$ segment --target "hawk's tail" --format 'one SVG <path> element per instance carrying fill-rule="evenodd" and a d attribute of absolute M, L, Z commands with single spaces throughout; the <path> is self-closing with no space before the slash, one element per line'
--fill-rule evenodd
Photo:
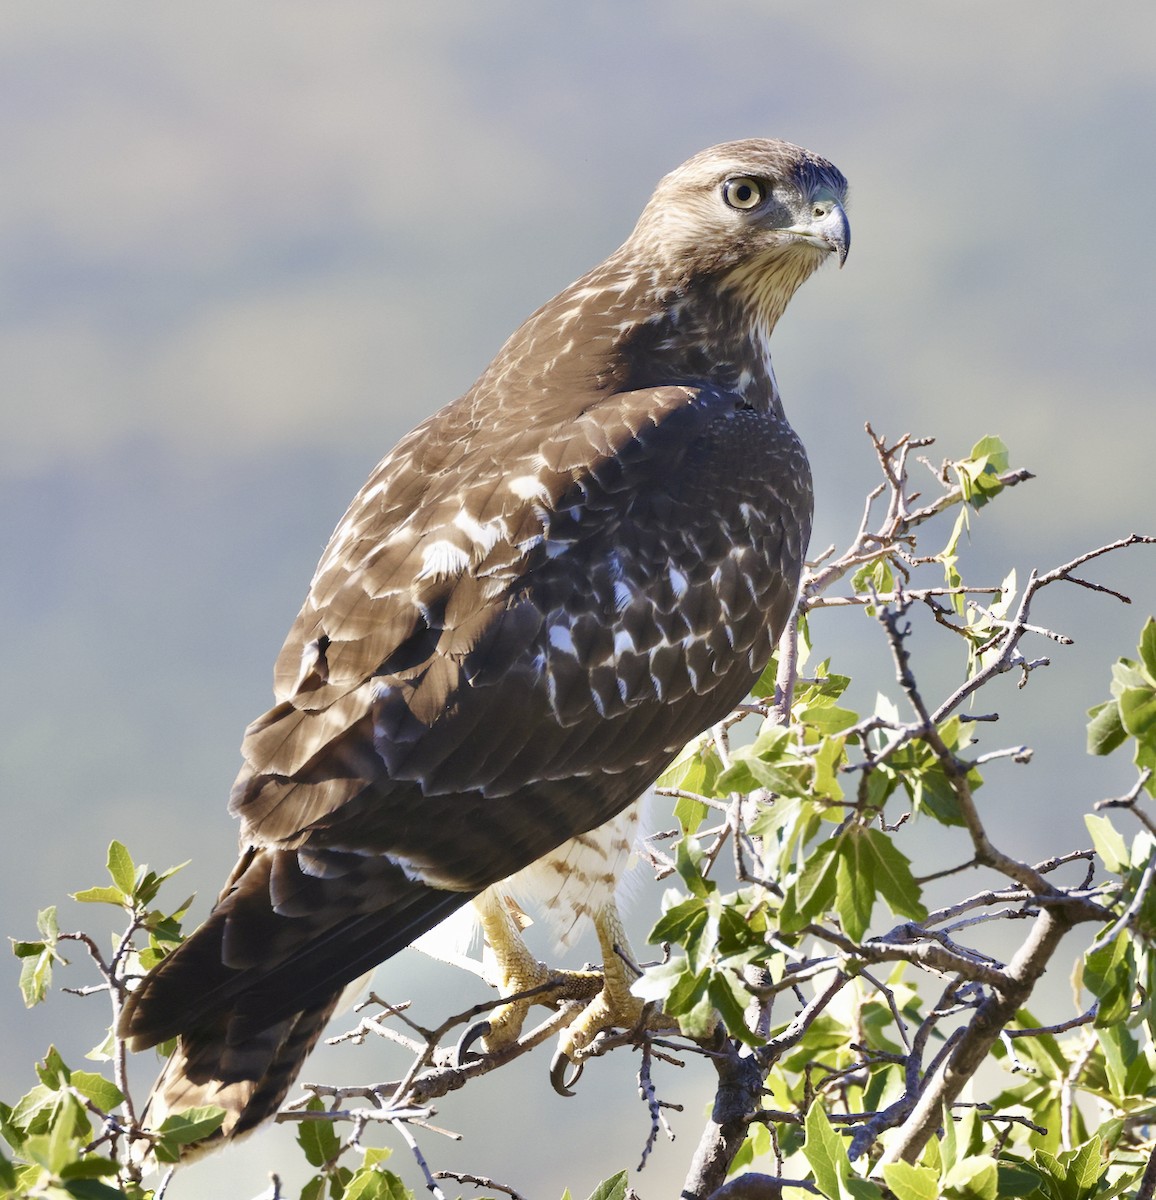
<path fill-rule="evenodd" d="M 298 852 L 251 848 L 242 858 L 207 921 L 156 967 L 126 999 L 118 1031 L 135 1051 L 178 1037 L 178 1046 L 154 1088 L 148 1107 L 148 1125 L 155 1130 L 168 1115 L 203 1105 L 224 1107 L 227 1119 L 218 1134 L 183 1151 L 187 1157 L 249 1131 L 275 1113 L 347 987 L 468 901 L 471 893 L 442 891 L 420 883 L 387 858 L 335 853 L 310 857 L 306 875 Z"/>
<path fill-rule="evenodd" d="M 229 1044 L 227 1019 L 182 1036 L 152 1090 L 142 1119 L 155 1131 L 168 1116 L 202 1106 L 218 1106 L 226 1111 L 222 1126 L 207 1138 L 182 1147 L 182 1161 L 188 1161 L 228 1141 L 244 1136 L 276 1113 L 335 1009 L 342 994 L 340 990 L 326 1000 L 275 1024 L 237 1045 Z"/>

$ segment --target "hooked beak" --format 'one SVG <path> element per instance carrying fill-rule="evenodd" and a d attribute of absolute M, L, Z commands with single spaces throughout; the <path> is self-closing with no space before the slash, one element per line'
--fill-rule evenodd
<path fill-rule="evenodd" d="M 820 199 L 811 204 L 811 220 L 789 227 L 786 231 L 804 241 L 838 255 L 839 266 L 843 267 L 849 251 L 851 239 L 849 223 L 842 205 L 835 199 Z"/>

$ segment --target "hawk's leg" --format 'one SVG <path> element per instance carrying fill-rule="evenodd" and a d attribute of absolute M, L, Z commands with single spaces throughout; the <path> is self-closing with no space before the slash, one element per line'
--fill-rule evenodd
<path fill-rule="evenodd" d="M 489 1030 L 484 1039 L 485 1048 L 490 1051 L 505 1047 L 516 1041 L 531 1006 L 536 1003 L 552 1006 L 567 1000 L 588 1001 L 599 994 L 603 986 L 603 975 L 595 971 L 570 971 L 552 970 L 534 956 L 521 935 L 528 919 L 515 904 L 497 889 L 490 889 L 475 901 L 484 937 L 483 961 L 485 978 L 504 995 L 509 996 L 554 984 L 558 985 L 533 996 L 511 1001 L 495 1009 L 488 1018 Z"/>
<path fill-rule="evenodd" d="M 559 1065 L 563 1071 L 566 1062 L 581 1063 L 598 1034 L 612 1028 L 634 1029 L 643 1022 L 644 1002 L 629 991 L 635 975 L 631 951 L 616 903 L 609 900 L 593 917 L 603 959 L 603 971 L 553 971 L 534 957 L 522 939 L 522 913 L 499 895 L 490 892 L 478 904 L 486 945 L 487 979 L 507 995 L 556 982 L 557 988 L 498 1007 L 489 1019 L 490 1030 L 485 1039 L 486 1048 L 492 1051 L 516 1041 L 531 1004 L 555 1005 L 568 999 L 589 1001 L 560 1036 L 552 1077 L 558 1090 L 564 1090 Z M 656 1013 L 646 1023 L 652 1027 L 677 1028 L 664 1014 Z"/>

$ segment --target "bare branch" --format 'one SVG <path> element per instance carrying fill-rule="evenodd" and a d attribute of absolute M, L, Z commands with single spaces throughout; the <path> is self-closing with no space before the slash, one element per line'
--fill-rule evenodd
<path fill-rule="evenodd" d="M 986 1058 L 998 1036 L 1024 1004 L 1062 939 L 1071 927 L 1071 914 L 1065 909 L 1044 908 L 1035 920 L 1031 934 L 1013 958 L 1007 969 L 1008 984 L 1002 993 L 994 992 L 982 1002 L 956 1044 L 944 1059 L 923 1091 L 914 1109 L 885 1151 L 881 1162 L 915 1161 L 938 1126 L 943 1105 L 954 1103 L 967 1082 Z"/>
<path fill-rule="evenodd" d="M 433 1173 L 435 1179 L 448 1179 L 482 1188 L 501 1192 L 509 1196 L 513 1200 L 527 1200 L 524 1196 L 513 1188 L 487 1177 L 460 1172 L 445 1170 L 440 1170 Z"/>

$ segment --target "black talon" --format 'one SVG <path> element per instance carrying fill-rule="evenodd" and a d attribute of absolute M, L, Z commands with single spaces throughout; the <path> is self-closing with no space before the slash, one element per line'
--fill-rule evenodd
<path fill-rule="evenodd" d="M 480 1054 L 471 1052 L 471 1048 L 476 1042 L 490 1034 L 492 1030 L 491 1023 L 487 1020 L 483 1019 L 467 1027 L 458 1041 L 455 1050 L 455 1064 L 459 1067 L 465 1066 L 469 1062 L 481 1058 Z"/>
<path fill-rule="evenodd" d="M 576 1094 L 572 1089 L 582 1075 L 584 1067 L 582 1062 L 575 1063 L 567 1057 L 563 1051 L 557 1050 L 552 1060 L 550 1070 L 550 1082 L 556 1093 L 567 1098 Z M 574 1067 L 574 1073 L 567 1080 L 566 1075 L 567 1069 Z"/>

